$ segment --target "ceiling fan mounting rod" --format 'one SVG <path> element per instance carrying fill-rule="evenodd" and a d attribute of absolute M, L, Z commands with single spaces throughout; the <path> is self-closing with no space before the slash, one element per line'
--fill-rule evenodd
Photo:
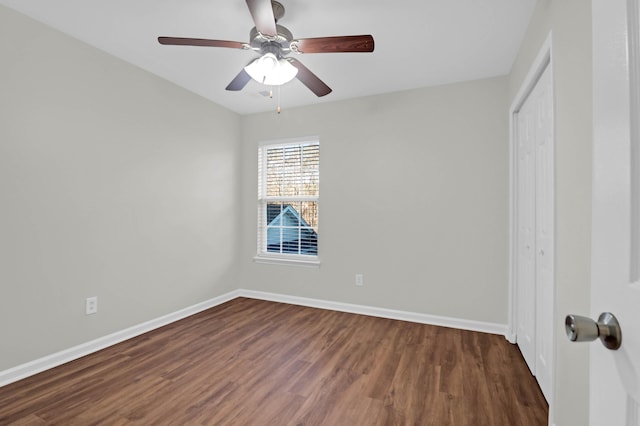
<path fill-rule="evenodd" d="M 278 19 L 279 20 L 283 17 L 285 13 L 285 9 L 283 5 L 279 2 L 274 0 L 272 0 L 271 3 L 275 20 L 277 24 Z"/>

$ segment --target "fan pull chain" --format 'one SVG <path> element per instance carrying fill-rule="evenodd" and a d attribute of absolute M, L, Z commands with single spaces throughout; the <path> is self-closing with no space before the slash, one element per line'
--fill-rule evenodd
<path fill-rule="evenodd" d="M 277 109 L 277 113 L 280 114 L 281 112 L 280 100 L 281 96 L 280 95 L 281 92 L 280 87 L 282 86 L 278 86 L 278 95 L 277 104 L 278 102 Z"/>

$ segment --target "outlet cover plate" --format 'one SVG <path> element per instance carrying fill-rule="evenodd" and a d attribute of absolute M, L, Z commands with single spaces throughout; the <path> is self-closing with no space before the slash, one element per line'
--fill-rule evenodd
<path fill-rule="evenodd" d="M 98 302 L 97 297 L 93 296 L 95 297 L 90 297 L 86 299 L 85 308 L 85 315 L 89 315 L 97 313 L 98 309 Z"/>

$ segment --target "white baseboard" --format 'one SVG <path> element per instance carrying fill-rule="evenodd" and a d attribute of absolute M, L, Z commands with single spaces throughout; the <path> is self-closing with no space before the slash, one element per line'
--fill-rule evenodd
<path fill-rule="evenodd" d="M 182 319 L 239 297 L 243 297 L 284 303 L 330 310 L 412 322 L 481 332 L 506 336 L 508 331 L 507 326 L 502 324 L 489 323 L 409 312 L 337 302 L 249 290 L 239 289 L 161 317 L 134 326 L 41 358 L 0 372 L 0 387 L 6 385 L 79 358 Z"/>
<path fill-rule="evenodd" d="M 506 324 L 500 324 L 483 322 L 439 316 L 374 307 L 315 299 L 256 291 L 251 290 L 239 289 L 239 296 L 244 297 L 304 306 L 357 314 L 412 322 L 446 327 L 481 332 L 500 335 L 507 337 L 508 327 Z"/>
<path fill-rule="evenodd" d="M 92 353 L 161 327 L 239 297 L 238 289 L 234 291 L 163 316 L 93 340 L 73 347 L 0 372 L 0 387 L 36 374 Z"/>

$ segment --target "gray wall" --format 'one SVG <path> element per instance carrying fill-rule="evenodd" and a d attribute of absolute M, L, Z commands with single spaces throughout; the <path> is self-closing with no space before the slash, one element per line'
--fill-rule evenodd
<path fill-rule="evenodd" d="M 549 32 L 553 31 L 553 46 L 555 82 L 556 171 L 557 175 L 556 196 L 557 239 L 556 248 L 557 265 L 556 269 L 557 289 L 556 293 L 557 393 L 555 408 L 555 425 L 560 426 L 588 424 L 588 346 L 569 343 L 564 332 L 563 321 L 566 313 L 589 314 L 591 235 L 592 120 L 591 11 L 591 2 L 582 0 L 540 0 L 517 59 L 510 74 L 509 93 L 510 101 L 514 98 L 526 74 Z"/>
<path fill-rule="evenodd" d="M 242 255 L 240 259 L 240 286 L 249 289 L 500 324 L 507 324 L 508 160 L 507 79 L 503 77 L 287 110 L 285 97 L 282 114 L 268 113 L 243 116 L 242 179 Z M 321 148 L 319 243 L 321 266 L 317 269 L 255 264 L 252 259 L 256 252 L 257 146 L 260 141 L 295 137 L 318 134 Z M 363 272 L 365 285 L 355 288 L 353 276 Z"/>
<path fill-rule="evenodd" d="M 237 223 L 240 122 L 239 116 L 145 72 L 0 6 L 0 327 L 0 371 L 180 309 L 230 291 L 236 287 Z M 99 297 L 99 314 L 84 316 L 84 299 L 89 296 Z"/>
<path fill-rule="evenodd" d="M 568 312 L 588 312 L 591 152 L 590 2 L 541 0 L 510 76 L 289 110 L 283 98 L 284 112 L 239 116 L 0 6 L 0 267 L 0 371 L 205 300 L 238 287 L 501 324 L 507 323 L 508 154 L 507 109 L 549 30 L 554 30 L 556 93 L 558 260 L 558 318 Z M 321 144 L 320 269 L 311 269 L 254 264 L 256 215 L 256 149 L 258 141 L 318 134 Z M 555 414 L 558 425 L 586 424 L 587 348 L 567 344 L 558 323 L 558 396 Z M 84 297 L 96 295 L 100 298 L 100 312 L 94 316 L 84 316 Z M 354 273 L 365 274 L 365 287 L 354 287 Z"/>

